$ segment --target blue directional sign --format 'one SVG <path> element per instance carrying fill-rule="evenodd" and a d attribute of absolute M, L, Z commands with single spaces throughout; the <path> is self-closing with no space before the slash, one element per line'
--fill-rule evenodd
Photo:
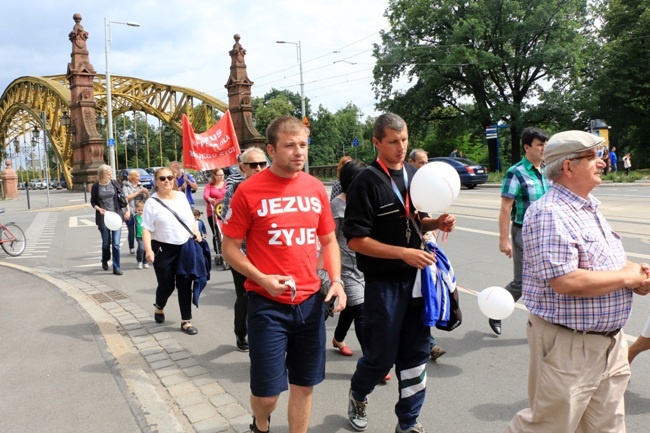
<path fill-rule="evenodd" d="M 352 140 L 352 144 L 354 147 L 358 147 L 359 143 L 359 140 L 355 138 Z"/>
<path fill-rule="evenodd" d="M 107 141 L 108 146 L 111 147 L 115 146 L 115 140 L 113 138 L 109 138 Z"/>

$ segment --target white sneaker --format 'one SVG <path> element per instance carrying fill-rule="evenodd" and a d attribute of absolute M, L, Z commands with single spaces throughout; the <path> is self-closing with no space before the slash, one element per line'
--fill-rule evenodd
<path fill-rule="evenodd" d="M 135 251 L 132 247 L 130 250 L 130 255 L 134 255 L 135 253 Z"/>
<path fill-rule="evenodd" d="M 349 394 L 348 415 L 348 419 L 350 424 L 354 430 L 361 432 L 366 430 L 368 426 L 368 420 L 367 416 L 366 409 L 368 402 L 367 398 L 364 402 L 357 402 L 352 395 L 352 391 L 350 388 Z"/>
<path fill-rule="evenodd" d="M 148 263 L 144 263 L 143 267 L 145 268 L 143 269 L 149 269 L 149 267 L 150 267 Z"/>
<path fill-rule="evenodd" d="M 142 262 L 138 262 L 138 269 L 143 269 L 143 264 Z"/>

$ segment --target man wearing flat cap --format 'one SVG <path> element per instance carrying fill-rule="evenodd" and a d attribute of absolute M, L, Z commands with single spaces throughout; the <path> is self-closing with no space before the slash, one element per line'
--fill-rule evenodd
<path fill-rule="evenodd" d="M 599 210 L 599 201 L 589 193 L 602 182 L 600 176 L 605 165 L 601 158 L 604 151 L 603 138 L 583 131 L 567 131 L 552 135 L 544 151 L 546 166 L 545 174 L 553 183 L 548 192 L 529 207 L 523 222 L 524 259 L 523 272 L 523 300 L 530 313 L 527 328 L 530 356 L 528 388 L 530 407 L 517 413 L 508 426 L 505 432 L 625 432 L 624 394 L 630 375 L 625 338 L 622 329 L 630 315 L 633 294 L 644 295 L 650 292 L 650 265 L 627 262 L 619 235 L 614 232 Z"/>

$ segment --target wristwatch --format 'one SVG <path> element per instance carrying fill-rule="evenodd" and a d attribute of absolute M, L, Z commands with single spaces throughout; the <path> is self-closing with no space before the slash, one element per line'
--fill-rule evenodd
<path fill-rule="evenodd" d="M 332 279 L 332 283 L 339 283 L 344 289 L 345 287 L 345 285 L 342 279 L 340 278 L 334 278 L 336 279 Z"/>

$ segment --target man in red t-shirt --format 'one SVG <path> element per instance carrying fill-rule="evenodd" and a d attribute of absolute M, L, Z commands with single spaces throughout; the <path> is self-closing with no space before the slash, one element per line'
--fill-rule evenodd
<path fill-rule="evenodd" d="M 340 256 L 327 194 L 322 183 L 302 171 L 308 155 L 308 132 L 300 120 L 292 117 L 279 117 L 267 127 L 267 152 L 272 160 L 271 167 L 239 185 L 224 220 L 223 254 L 230 265 L 247 278 L 245 285 L 249 297 L 248 312 L 249 347 L 253 420 L 250 428 L 253 433 L 268 432 L 270 416 L 277 404 L 279 394 L 289 388 L 288 419 L 291 432 L 307 432 L 311 411 L 313 387 L 325 378 L 325 334 L 324 318 L 325 304 L 335 295 L 339 300 L 335 313 L 345 308 L 346 298 L 340 274 Z M 317 274 L 318 242 L 332 285 L 325 299 L 319 294 L 320 280 Z M 248 253 L 244 256 L 239 249 L 245 237 Z"/>

